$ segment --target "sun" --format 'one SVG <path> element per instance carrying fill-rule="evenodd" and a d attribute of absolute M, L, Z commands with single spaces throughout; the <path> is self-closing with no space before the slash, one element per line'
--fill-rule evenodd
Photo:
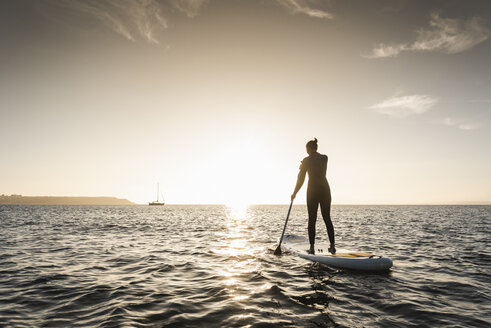
<path fill-rule="evenodd" d="M 224 190 L 223 195 L 224 203 L 230 208 L 243 210 L 258 200 L 258 196 L 262 184 L 267 178 L 267 172 L 265 172 L 263 163 L 267 154 L 262 146 L 251 142 L 224 151 L 219 161 L 216 183 Z"/>

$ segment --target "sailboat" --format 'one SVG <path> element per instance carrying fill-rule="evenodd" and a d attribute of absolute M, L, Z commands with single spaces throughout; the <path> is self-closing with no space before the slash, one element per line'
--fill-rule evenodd
<path fill-rule="evenodd" d="M 159 184 L 157 184 L 157 200 L 152 202 L 149 202 L 148 205 L 153 206 L 158 206 L 156 205 L 161 206 L 166 204 L 163 202 L 159 202 Z"/>

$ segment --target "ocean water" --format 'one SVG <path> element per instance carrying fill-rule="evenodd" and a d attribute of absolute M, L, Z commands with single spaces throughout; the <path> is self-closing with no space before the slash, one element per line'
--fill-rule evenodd
<path fill-rule="evenodd" d="M 332 269 L 286 254 L 279 257 L 272 255 L 286 216 L 287 206 L 255 206 L 248 208 L 229 208 L 225 206 L 0 206 L 0 327 L 491 327 L 491 251 L 490 244 L 491 206 L 334 206 L 332 212 L 338 247 L 374 253 L 391 257 L 395 264 L 388 273 L 364 273 Z M 307 235 L 306 206 L 293 206 L 287 232 Z M 318 241 L 327 241 L 327 235 L 322 219 L 317 222 Z"/>

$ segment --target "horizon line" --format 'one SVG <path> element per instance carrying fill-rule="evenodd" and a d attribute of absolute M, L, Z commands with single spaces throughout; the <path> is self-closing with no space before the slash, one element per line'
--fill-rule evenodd
<path fill-rule="evenodd" d="M 461 206 L 480 205 L 482 206 L 491 205 L 491 201 L 458 201 L 454 202 L 447 202 L 411 203 L 368 203 L 364 202 L 360 203 L 332 203 L 333 206 L 442 206 L 446 205 L 451 206 Z M 128 198 L 124 198 L 115 196 L 62 196 L 55 195 L 47 196 L 36 196 L 17 194 L 0 194 L 0 198 L 3 197 L 13 198 L 17 197 L 21 198 L 23 197 L 30 198 L 28 197 L 39 198 L 112 198 L 119 200 L 125 200 L 134 204 L 120 204 L 127 206 L 133 206 L 148 205 L 148 202 L 141 203 L 133 201 Z M 164 205 L 191 206 L 197 206 L 201 205 L 208 206 L 227 206 L 229 207 L 233 204 L 219 203 L 167 203 Z M 289 205 L 289 203 L 252 203 L 250 204 L 239 204 L 242 206 L 266 206 L 285 205 Z M 305 207 L 307 203 L 299 203 L 292 205 L 296 206 L 300 205 Z"/>
<path fill-rule="evenodd" d="M 330 205 L 334 206 L 469 206 L 476 205 L 487 206 L 491 205 L 491 202 L 465 202 L 461 203 L 357 203 L 359 204 L 351 203 L 334 203 Z M 167 203 L 163 206 L 231 206 L 230 204 L 218 203 Z M 255 204 L 247 204 L 244 206 L 288 206 L 290 203 L 257 203 Z M 131 206 L 148 206 L 148 203 L 136 203 Z M 293 204 L 293 206 L 306 206 L 306 203 L 301 203 L 299 204 Z"/>

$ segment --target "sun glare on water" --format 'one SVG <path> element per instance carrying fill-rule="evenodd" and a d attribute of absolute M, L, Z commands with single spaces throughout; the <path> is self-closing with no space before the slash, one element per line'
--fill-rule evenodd
<path fill-rule="evenodd" d="M 257 247 L 252 247 L 249 236 L 250 232 L 250 228 L 253 223 L 250 219 L 247 205 L 239 204 L 237 206 L 225 208 L 225 229 L 217 234 L 220 239 L 216 242 L 212 251 L 228 260 L 224 264 L 216 267 L 218 275 L 222 277 L 222 283 L 232 301 L 239 302 L 246 300 L 257 291 L 257 287 L 249 286 L 242 281 L 242 277 L 253 272 L 260 270 L 260 265 L 257 258 L 257 254 L 263 250 Z"/>

